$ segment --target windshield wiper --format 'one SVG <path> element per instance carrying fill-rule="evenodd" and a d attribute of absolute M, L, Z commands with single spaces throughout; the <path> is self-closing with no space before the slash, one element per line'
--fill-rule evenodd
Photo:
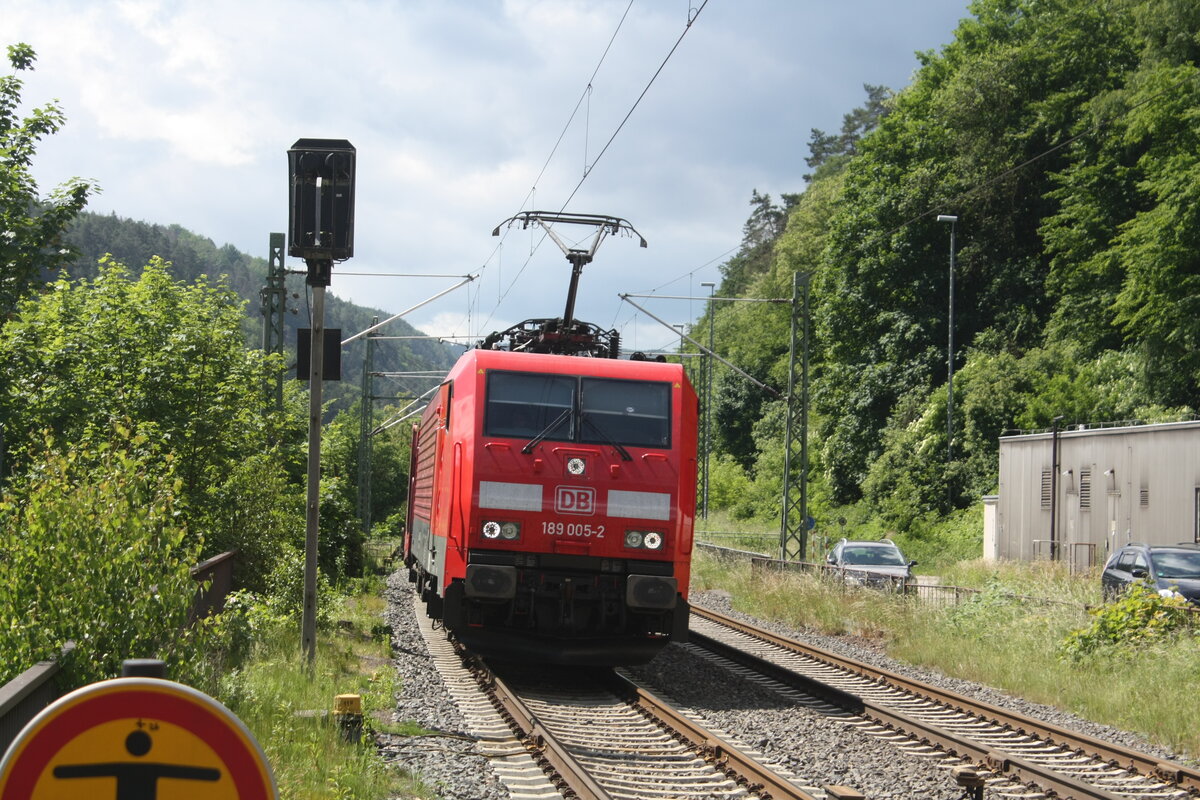
<path fill-rule="evenodd" d="M 583 420 L 585 424 L 590 425 L 600 436 L 604 441 L 618 451 L 623 461 L 629 461 L 633 460 L 626 448 L 612 439 L 606 432 L 589 417 L 585 416 Z"/>
<path fill-rule="evenodd" d="M 566 419 L 570 416 L 571 409 L 567 408 L 554 420 L 545 428 L 525 445 L 521 451 L 524 455 L 532 452 L 533 448 L 543 440 Z"/>

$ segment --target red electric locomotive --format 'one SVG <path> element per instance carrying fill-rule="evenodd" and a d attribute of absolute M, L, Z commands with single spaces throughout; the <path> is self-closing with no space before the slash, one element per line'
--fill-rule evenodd
<path fill-rule="evenodd" d="M 686 641 L 689 610 L 687 599 L 695 505 L 698 402 L 681 364 L 618 359 L 616 338 L 598 343 L 594 326 L 571 320 L 570 303 L 564 319 L 527 321 L 502 335 L 516 351 L 500 349 L 497 335 L 461 356 L 414 429 L 405 560 L 429 612 L 469 648 L 488 655 L 541 662 L 605 665 L 644 663 L 670 641 Z M 563 349 L 605 358 L 530 351 Z"/>

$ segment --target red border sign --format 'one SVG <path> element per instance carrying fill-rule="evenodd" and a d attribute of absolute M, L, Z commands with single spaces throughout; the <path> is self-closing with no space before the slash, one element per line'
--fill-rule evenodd
<path fill-rule="evenodd" d="M 241 721 L 219 702 L 192 688 L 169 681 L 146 678 L 123 678 L 93 684 L 72 692 L 44 709 L 17 737 L 0 763 L 0 797 L 4 800 L 31 800 L 60 795 L 64 781 L 54 776 L 64 768 L 48 769 L 65 754 L 87 746 L 81 738 L 99 726 L 127 721 L 139 731 L 145 726 L 169 725 L 182 730 L 174 739 L 187 743 L 189 734 L 210 761 L 215 754 L 236 791 L 238 800 L 274 800 L 278 797 L 271 769 L 255 739 Z M 97 768 L 109 769 L 107 785 L 118 788 L 113 770 L 136 770 L 146 766 L 164 770 L 195 769 L 185 764 L 140 764 L 136 759 L 145 753 L 131 747 L 132 760 L 114 761 L 109 757 L 104 764 L 85 765 L 95 776 Z M 145 747 L 149 749 L 150 734 L 137 733 Z M 215 768 L 198 772 L 216 773 Z M 68 760 L 79 761 L 74 753 Z"/>

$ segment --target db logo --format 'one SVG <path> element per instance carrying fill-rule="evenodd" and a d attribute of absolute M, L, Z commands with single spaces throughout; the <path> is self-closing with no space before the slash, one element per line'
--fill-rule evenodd
<path fill-rule="evenodd" d="M 560 486 L 556 488 L 554 508 L 556 512 L 564 514 L 585 515 L 593 514 L 595 509 L 595 490 L 589 487 Z"/>

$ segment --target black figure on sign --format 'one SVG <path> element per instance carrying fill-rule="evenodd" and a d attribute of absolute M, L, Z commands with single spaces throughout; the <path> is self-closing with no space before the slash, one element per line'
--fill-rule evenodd
<path fill-rule="evenodd" d="M 157 781 L 162 778 L 197 781 L 217 781 L 220 777 L 220 770 L 182 765 L 133 761 L 90 764 L 64 765 L 53 768 L 53 776 L 58 779 L 109 777 L 116 779 L 116 791 L 115 800 L 157 800 Z M 125 741 L 125 749 L 137 759 L 147 754 L 153 745 L 149 734 L 140 729 L 142 723 L 138 722 L 140 728 L 128 735 Z"/>

